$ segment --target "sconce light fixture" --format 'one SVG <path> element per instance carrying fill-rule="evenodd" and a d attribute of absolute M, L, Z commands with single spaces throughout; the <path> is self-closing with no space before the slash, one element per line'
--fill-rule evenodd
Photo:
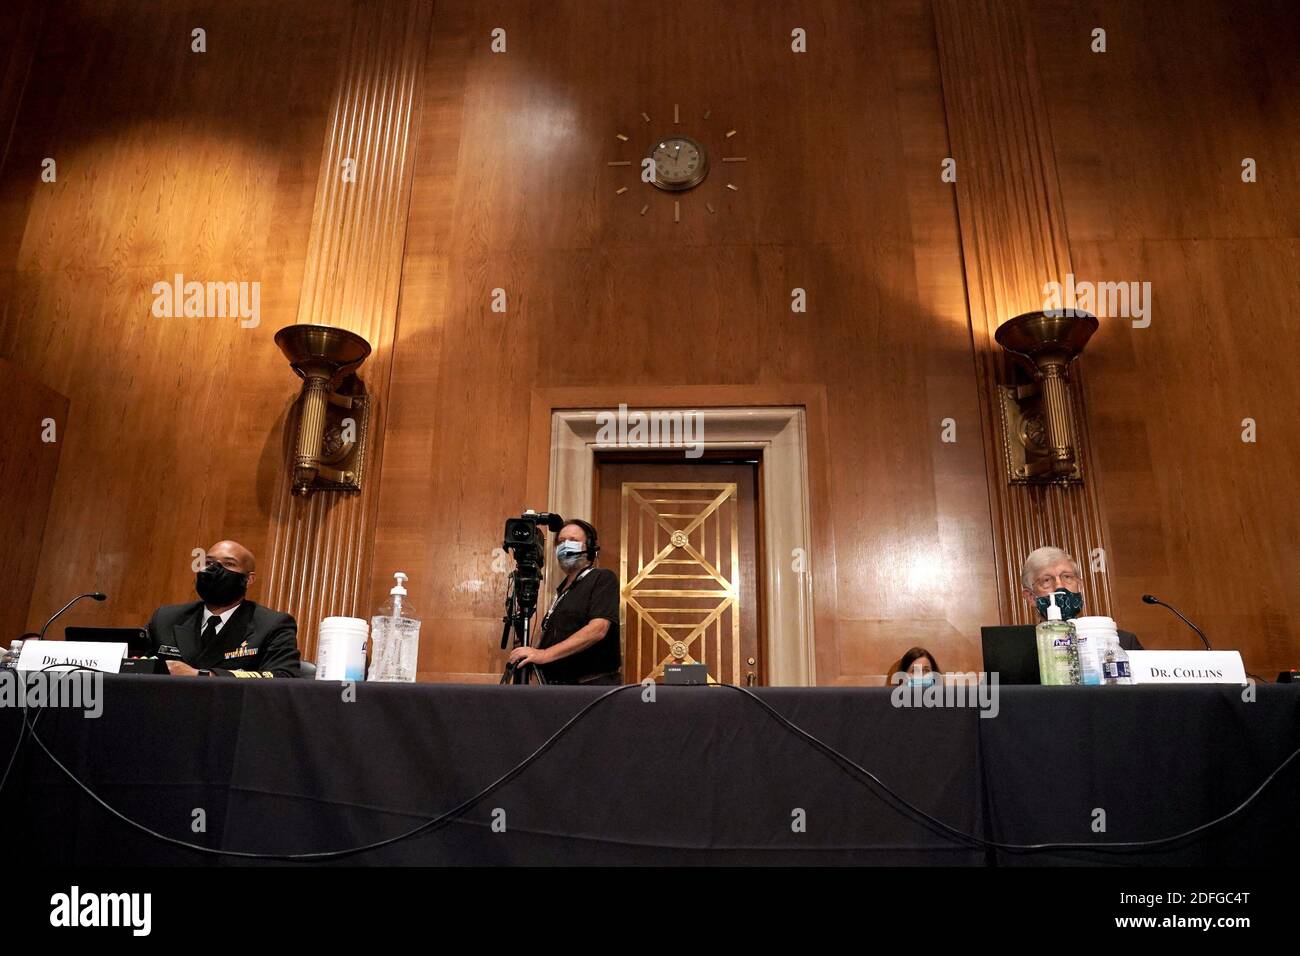
<path fill-rule="evenodd" d="M 303 382 L 293 461 L 293 494 L 306 495 L 315 490 L 360 491 L 370 405 L 363 384 L 353 373 L 371 352 L 371 346 L 360 336 L 342 329 L 310 324 L 296 324 L 280 329 L 274 340 Z"/>
<path fill-rule="evenodd" d="M 1001 410 L 1003 451 L 1009 479 L 1012 483 L 1065 482 L 1080 481 L 1081 477 L 1067 369 L 1099 326 L 1096 316 L 1074 309 L 1025 313 L 1005 322 L 996 331 L 994 340 L 1033 376 L 1033 384 L 998 386 Z"/>

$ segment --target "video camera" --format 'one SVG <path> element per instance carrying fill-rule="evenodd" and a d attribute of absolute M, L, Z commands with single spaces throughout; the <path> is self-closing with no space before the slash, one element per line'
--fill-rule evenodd
<path fill-rule="evenodd" d="M 544 537 L 539 525 L 553 532 L 561 530 L 565 522 L 561 516 L 550 513 L 538 513 L 528 509 L 518 518 L 508 518 L 505 523 L 503 548 L 513 554 L 517 564 L 522 568 L 525 564 L 540 566 L 544 561 Z"/>

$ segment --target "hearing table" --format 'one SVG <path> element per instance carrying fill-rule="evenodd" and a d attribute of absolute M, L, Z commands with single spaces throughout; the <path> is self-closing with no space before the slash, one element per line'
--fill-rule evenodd
<path fill-rule="evenodd" d="M 350 850 L 397 836 L 471 801 L 456 818 L 417 835 L 336 859 L 353 864 L 901 864 L 1032 865 L 1069 863 L 1250 864 L 1292 861 L 1300 844 L 1293 817 L 1300 794 L 1300 759 L 1285 767 L 1241 814 L 1173 845 L 1100 849 L 1096 844 L 1154 840 L 1194 828 L 1234 809 L 1300 746 L 1300 686 L 1263 685 L 1249 701 L 1237 686 L 1086 688 L 1000 687 L 992 717 L 973 707 L 901 708 L 888 688 L 789 688 L 655 687 L 629 687 L 598 701 L 610 688 L 387 684 L 184 678 L 123 675 L 105 677 L 99 717 L 66 708 L 45 708 L 34 726 L 39 739 L 86 787 L 140 827 L 212 850 L 278 855 Z M 0 818 L 17 822 L 5 840 L 48 864 L 188 864 L 257 861 L 173 845 L 113 816 L 78 786 L 29 738 L 0 797 Z M 19 709 L 0 707 L 0 760 L 8 762 L 22 722 Z M 876 776 L 886 790 L 800 734 L 801 729 Z M 1024 849 L 1045 842 L 1090 844 L 1090 849 Z"/>

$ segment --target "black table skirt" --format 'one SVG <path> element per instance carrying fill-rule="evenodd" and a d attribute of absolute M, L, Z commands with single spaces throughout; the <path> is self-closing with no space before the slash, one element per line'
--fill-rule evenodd
<path fill-rule="evenodd" d="M 1228 865 L 1290 862 L 1300 847 L 1293 816 L 1300 803 L 1300 759 L 1295 760 L 1241 815 L 1177 846 L 1124 851 L 991 849 L 972 844 L 907 810 L 789 729 L 753 700 L 734 689 L 660 686 L 651 704 L 633 687 L 599 703 L 529 767 L 445 827 L 337 862 L 356 864 L 747 864 L 1034 865 L 1067 863 Z M 87 720 L 79 711 L 46 709 L 35 726 L 42 741 L 88 787 L 129 818 L 175 838 L 221 849 L 281 854 L 348 849 L 392 837 L 459 805 L 505 774 L 608 688 L 358 684 L 350 702 L 339 683 L 121 676 L 105 678 L 102 717 Z M 782 715 L 873 773 L 902 798 L 953 829 L 990 841 L 1021 844 L 1150 840 L 1193 828 L 1234 808 L 1300 745 L 1300 686 L 1260 686 L 1249 703 L 1238 686 L 1106 688 L 1001 687 L 996 718 L 969 708 L 899 709 L 886 688 L 759 688 L 756 695 Z M 226 864 L 251 862 L 168 845 L 114 818 L 68 779 L 32 741 L 28 741 L 0 799 L 4 819 L 25 821 L 11 836 L 31 858 L 49 864 Z M 0 708 L 0 760 L 8 761 L 21 722 L 18 711 Z"/>

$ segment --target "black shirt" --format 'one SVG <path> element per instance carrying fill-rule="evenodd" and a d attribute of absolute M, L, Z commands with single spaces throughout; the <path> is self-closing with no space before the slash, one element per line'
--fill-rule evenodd
<path fill-rule="evenodd" d="M 541 667 L 546 680 L 551 683 L 579 683 L 586 679 L 618 671 L 621 666 L 621 645 L 619 624 L 620 592 L 618 577 L 611 569 L 592 568 L 581 574 L 565 592 L 563 584 L 556 590 L 561 599 L 544 622 L 538 646 L 544 649 L 560 643 L 584 627 L 593 619 L 602 618 L 610 621 L 610 627 L 602 639 L 578 652 Z"/>

